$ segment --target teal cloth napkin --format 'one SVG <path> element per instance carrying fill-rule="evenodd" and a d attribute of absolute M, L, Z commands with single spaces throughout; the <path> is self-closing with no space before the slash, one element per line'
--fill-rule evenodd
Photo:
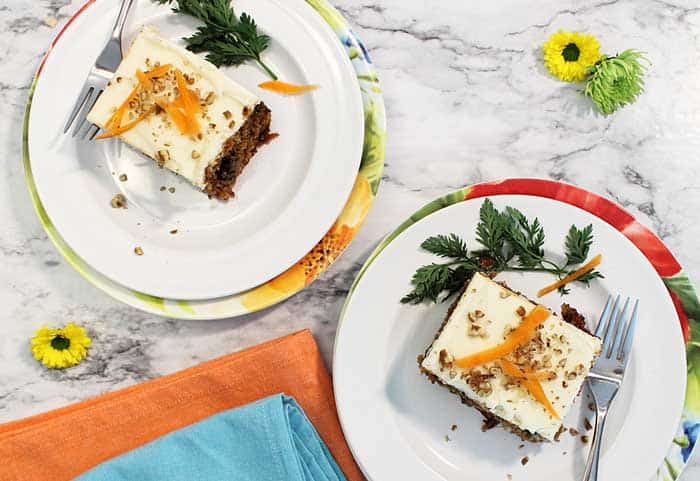
<path fill-rule="evenodd" d="M 235 409 L 223 412 L 168 434 L 145 445 L 103 463 L 78 477 L 76 481 L 345 481 L 345 477 L 311 423 L 295 400 L 281 393 Z"/>

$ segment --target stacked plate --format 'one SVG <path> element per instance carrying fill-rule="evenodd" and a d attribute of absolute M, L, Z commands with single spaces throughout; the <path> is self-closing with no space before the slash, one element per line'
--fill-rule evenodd
<path fill-rule="evenodd" d="M 325 0 L 262 1 L 240 0 L 235 9 L 251 14 L 273 40 L 264 58 L 283 79 L 297 83 L 316 83 L 322 87 L 311 94 L 291 98 L 256 90 L 273 112 L 273 130 L 281 135 L 257 154 L 236 184 L 236 198 L 227 203 L 211 200 L 184 180 L 165 170 L 154 168 L 153 162 L 116 140 L 84 142 L 62 135 L 62 127 L 92 64 L 104 44 L 120 5 L 117 0 L 87 3 L 56 38 L 37 73 L 24 120 L 25 166 L 30 191 L 43 225 L 61 253 L 88 280 L 117 299 L 144 310 L 176 318 L 223 318 L 248 313 L 274 304 L 303 288 L 337 257 L 352 237 L 343 234 L 356 232 L 372 202 L 382 170 L 385 126 L 383 102 L 375 72 L 364 48 L 343 19 Z M 174 13 L 166 6 L 144 0 L 131 13 L 123 35 L 125 49 L 142 26 L 155 25 L 163 35 L 177 41 L 195 31 L 197 21 Z M 252 64 L 224 70 L 233 79 L 252 90 L 267 77 Z M 126 196 L 128 209 L 113 209 L 109 202 L 117 192 Z M 143 255 L 133 253 L 138 246 Z"/>

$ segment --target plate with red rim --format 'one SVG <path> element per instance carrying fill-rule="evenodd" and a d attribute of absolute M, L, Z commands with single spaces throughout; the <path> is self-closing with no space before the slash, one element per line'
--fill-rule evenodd
<path fill-rule="evenodd" d="M 257 88 L 268 77 L 253 64 L 219 70 L 260 97 L 273 111 L 272 129 L 281 135 L 254 156 L 235 186 L 236 197 L 227 202 L 213 200 L 170 171 L 156 168 L 155 163 L 117 140 L 79 141 L 62 134 L 62 127 L 89 70 L 109 35 L 120 2 L 108 0 L 84 11 L 64 33 L 47 58 L 33 93 L 33 103 L 28 122 L 28 148 L 34 183 L 45 210 L 59 234 L 83 260 L 102 275 L 130 289 L 160 298 L 197 300 L 218 298 L 251 289 L 282 273 L 311 250 L 337 219 L 353 188 L 362 155 L 364 128 L 363 104 L 355 70 L 336 34 L 308 3 L 301 0 L 236 1 L 237 12 L 248 12 L 272 39 L 264 58 L 281 77 L 291 82 L 320 84 L 319 90 L 291 98 Z M 198 23 L 192 18 L 173 13 L 168 6 L 145 0 L 135 5 L 124 30 L 123 41 L 125 48 L 144 25 L 156 26 L 163 36 L 181 44 L 181 38 L 194 32 Z M 109 202 L 117 192 L 127 197 L 128 209 L 113 209 Z M 135 246 L 141 247 L 144 256 L 134 255 Z M 127 174 L 128 182 L 118 182 L 121 174 Z"/>
<path fill-rule="evenodd" d="M 254 255 L 239 265 L 255 271 L 255 275 L 244 279 L 246 285 L 258 283 L 253 289 L 240 291 L 233 284 L 223 283 L 218 293 L 206 288 L 193 297 L 183 298 L 157 295 L 125 285 L 106 275 L 89 261 L 74 239 L 67 239 L 54 216 L 54 211 L 59 207 L 42 196 L 38 179 L 37 164 L 49 160 L 31 145 L 38 136 L 31 121 L 46 113 L 46 103 L 38 104 L 41 87 L 54 77 L 47 78 L 58 52 L 70 50 L 73 57 L 80 57 L 74 49 L 83 45 L 85 37 L 75 38 L 88 26 L 102 21 L 108 32 L 116 12 L 117 2 L 88 0 L 67 22 L 54 39 L 40 64 L 29 92 L 23 127 L 23 160 L 28 188 L 41 223 L 59 252 L 88 281 L 116 299 L 142 310 L 169 317 L 188 319 L 212 319 L 242 315 L 274 305 L 306 287 L 343 252 L 363 222 L 377 192 L 383 166 L 386 129 L 383 97 L 377 76 L 368 53 L 343 16 L 325 0 L 246 2 L 237 2 L 236 6 L 245 8 L 267 24 L 261 28 L 308 20 L 312 26 L 306 34 L 326 39 L 322 47 L 332 52 L 333 70 L 345 75 L 345 68 L 350 65 L 354 87 L 346 83 L 339 87 L 348 89 L 351 102 L 356 90 L 361 98 L 359 123 L 347 118 L 352 132 L 359 126 L 361 132 L 359 145 L 352 144 L 359 151 L 352 174 L 336 176 L 338 188 L 346 193 L 333 192 L 331 197 L 342 201 L 335 207 L 331 198 L 321 206 L 313 205 L 306 214 L 307 219 L 318 218 L 317 214 L 335 212 L 326 219 L 332 226 L 321 222 L 313 226 L 317 233 L 303 232 L 307 239 L 316 238 L 316 245 L 312 244 L 294 259 L 287 243 L 276 238 L 276 249 L 289 259 L 263 275 L 264 267 L 272 267 L 268 261 L 257 263 Z M 115 141 L 105 147 L 104 156 L 115 161 L 114 176 L 104 164 L 103 171 L 115 189 L 128 188 L 137 189 L 139 180 L 128 171 L 128 181 L 124 185 L 117 180 L 125 166 L 149 172 L 139 181 L 143 184 L 155 182 L 159 195 L 159 179 L 153 180 L 149 176 L 164 175 L 171 181 L 164 185 L 176 186 L 176 193 L 166 199 L 176 211 L 183 202 L 197 222 L 216 220 L 205 196 L 179 181 L 174 175 L 152 169 L 148 159 L 140 158 L 138 163 L 130 165 L 129 150 Z M 174 21 L 167 7 L 156 7 L 147 0 L 141 0 L 126 29 L 125 42 L 143 23 L 154 23 L 176 39 L 194 24 L 183 17 Z M 281 39 L 273 34 L 273 44 L 269 52 L 269 61 L 283 73 L 291 73 L 298 76 L 287 80 L 303 81 L 308 72 L 302 63 L 297 62 L 298 53 L 289 50 L 289 44 L 274 46 Z M 308 108 L 305 102 L 314 102 L 314 92 L 310 97 L 289 98 L 265 95 L 265 100 L 272 103 L 273 110 L 288 109 L 288 114 Z M 228 70 L 234 79 L 251 89 L 264 78 L 257 68 L 246 65 Z M 139 202 L 142 215 L 153 214 L 151 199 L 137 195 L 131 199 Z M 279 198 L 267 194 L 267 203 L 285 204 L 285 196 L 275 191 Z M 189 205 L 187 197 L 193 197 L 198 204 L 204 203 L 204 216 Z M 189 280 L 182 269 L 168 282 Z M 287 270 L 276 276 L 272 275 L 288 262 L 293 263 Z M 334 126 L 334 132 L 356 136 L 341 129 L 339 124 Z M 253 168 L 247 181 L 252 187 L 255 173 Z M 215 297 L 223 291 L 237 291 L 223 297 Z M 322 189 L 328 189 L 331 183 L 316 183 Z M 151 250 L 142 245 L 145 255 L 138 260 L 143 260 Z M 327 254 L 319 259 L 317 254 L 321 249 Z M 216 270 L 231 271 L 234 267 L 222 269 L 222 263 Z M 261 151 L 254 161 L 264 159 Z M 90 61 L 86 61 L 81 67 L 89 68 Z M 161 271 L 157 280 L 166 279 Z M 269 194 L 272 184 L 264 186 Z M 194 249 L 201 249 L 201 244 L 195 243 Z M 274 160 L 267 159 L 267 164 L 274 165 Z M 241 232 L 233 232 L 234 237 L 241 236 Z M 132 217 L 132 223 L 143 222 Z M 105 252 L 94 254 L 105 258 Z M 337 168 L 332 162 L 328 167 Z"/>
<path fill-rule="evenodd" d="M 353 284 L 341 314 L 334 352 L 334 387 L 339 417 L 351 450 L 367 478 L 373 481 L 404 480 L 437 481 L 471 479 L 494 479 L 579 481 L 590 445 L 582 442 L 580 436 L 562 435 L 558 443 L 528 444 L 502 429 L 481 430 L 481 416 L 476 410 L 463 406 L 455 395 L 432 384 L 419 373 L 416 359 L 433 340 L 450 303 L 407 305 L 398 302 L 410 289 L 410 278 L 417 267 L 437 260 L 418 246 L 428 236 L 453 232 L 465 238 L 469 248 L 476 249 L 474 230 L 484 196 L 500 208 L 510 205 L 540 219 L 546 231 L 545 253 L 554 258 L 563 256 L 563 241 L 570 225 L 593 225 L 594 241 L 592 252 L 604 254 L 600 269 L 606 278 L 593 281 L 590 287 L 571 285 L 571 293 L 563 298 L 556 292 L 543 297 L 540 302 L 555 311 L 563 301 L 581 310 L 592 327 L 609 294 L 618 294 L 640 298 L 640 317 L 629 367 L 622 387 L 608 417 L 602 452 L 600 480 L 636 479 L 673 480 L 684 467 L 695 446 L 700 425 L 700 345 L 687 341 L 700 337 L 698 300 L 689 281 L 664 243 L 619 206 L 595 194 L 561 182 L 536 179 L 510 179 L 470 186 L 432 201 L 395 229 L 372 253 Z M 533 299 L 538 289 L 553 281 L 547 273 L 501 273 L 496 278 Z M 585 433 L 586 419 L 593 420 L 585 389 L 564 420 L 564 425 Z"/>

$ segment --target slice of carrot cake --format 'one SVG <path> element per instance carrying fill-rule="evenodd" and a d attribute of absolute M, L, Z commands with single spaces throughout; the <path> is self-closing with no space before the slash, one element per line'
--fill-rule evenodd
<path fill-rule="evenodd" d="M 451 308 L 433 343 L 419 359 L 421 371 L 434 382 L 441 384 L 460 396 L 464 402 L 477 408 L 491 421 L 498 422 L 523 438 L 532 441 L 553 440 L 562 425 L 562 419 L 571 407 L 590 369 L 600 353 L 601 341 L 579 327 L 565 321 L 544 307 L 533 302 L 485 276 L 477 272 Z"/>
<path fill-rule="evenodd" d="M 87 119 L 105 131 L 96 138 L 117 137 L 136 149 L 155 160 L 158 164 L 184 177 L 211 197 L 225 200 L 233 196 L 233 187 L 238 177 L 260 146 L 270 140 L 271 111 L 259 98 L 236 83 L 204 59 L 161 37 L 154 29 L 147 27 L 138 34 L 108 85 L 89 113 Z"/>

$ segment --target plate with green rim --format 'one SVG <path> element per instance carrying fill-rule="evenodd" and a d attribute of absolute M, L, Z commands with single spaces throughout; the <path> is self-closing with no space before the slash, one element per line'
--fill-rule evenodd
<path fill-rule="evenodd" d="M 571 286 L 571 293 L 563 299 L 553 292 L 539 301 L 554 310 L 564 301 L 581 310 L 592 327 L 609 294 L 619 293 L 640 298 L 640 319 L 626 378 L 609 415 L 603 445 L 600 480 L 634 479 L 671 480 L 678 478 L 696 446 L 700 428 L 700 306 L 692 284 L 663 242 L 621 207 L 593 193 L 565 183 L 539 179 L 509 179 L 470 186 L 434 200 L 408 218 L 376 248 L 357 275 L 341 313 L 333 358 L 334 389 L 340 421 L 353 454 L 368 479 L 375 481 L 395 479 L 429 481 L 472 479 L 559 480 L 579 481 L 589 445 L 565 433 L 559 443 L 529 444 L 500 428 L 482 432 L 479 412 L 463 406 L 455 395 L 429 382 L 419 371 L 416 359 L 433 340 L 450 303 L 406 305 L 399 301 L 411 288 L 410 278 L 417 267 L 439 260 L 419 247 L 426 237 L 454 232 L 466 240 L 468 249 L 477 249 L 474 231 L 485 196 L 499 208 L 510 205 L 541 221 L 547 234 L 544 247 L 548 257 L 563 256 L 563 240 L 570 225 L 593 225 L 594 241 L 591 253 L 603 253 L 603 279 L 594 280 L 589 287 Z M 550 273 L 500 273 L 497 278 L 530 297 L 552 280 Z M 585 417 L 593 420 L 584 391 L 564 420 L 564 425 L 585 432 Z"/>
<path fill-rule="evenodd" d="M 36 74 L 27 103 L 23 132 L 23 157 L 27 182 L 33 202 L 42 224 L 59 251 L 77 271 L 93 284 L 117 299 L 140 309 L 173 318 L 200 319 L 223 318 L 246 314 L 275 304 L 299 291 L 311 282 L 333 262 L 347 246 L 362 223 L 376 195 L 383 166 L 385 131 L 385 122 L 383 100 L 378 80 L 367 51 L 339 13 L 323 0 L 306 0 L 306 4 L 330 27 L 353 69 L 361 96 L 364 126 L 359 169 L 349 188 L 349 196 L 335 221 L 311 250 L 280 274 L 250 290 L 220 297 L 205 298 L 197 300 L 159 297 L 128 288 L 101 274 L 98 270 L 79 255 L 60 233 L 42 202 L 32 167 L 29 137 L 29 125 L 37 82 L 42 76 L 47 61 L 75 22 L 92 9 L 100 9 L 102 5 L 89 0 L 69 21 L 53 41 Z"/>

